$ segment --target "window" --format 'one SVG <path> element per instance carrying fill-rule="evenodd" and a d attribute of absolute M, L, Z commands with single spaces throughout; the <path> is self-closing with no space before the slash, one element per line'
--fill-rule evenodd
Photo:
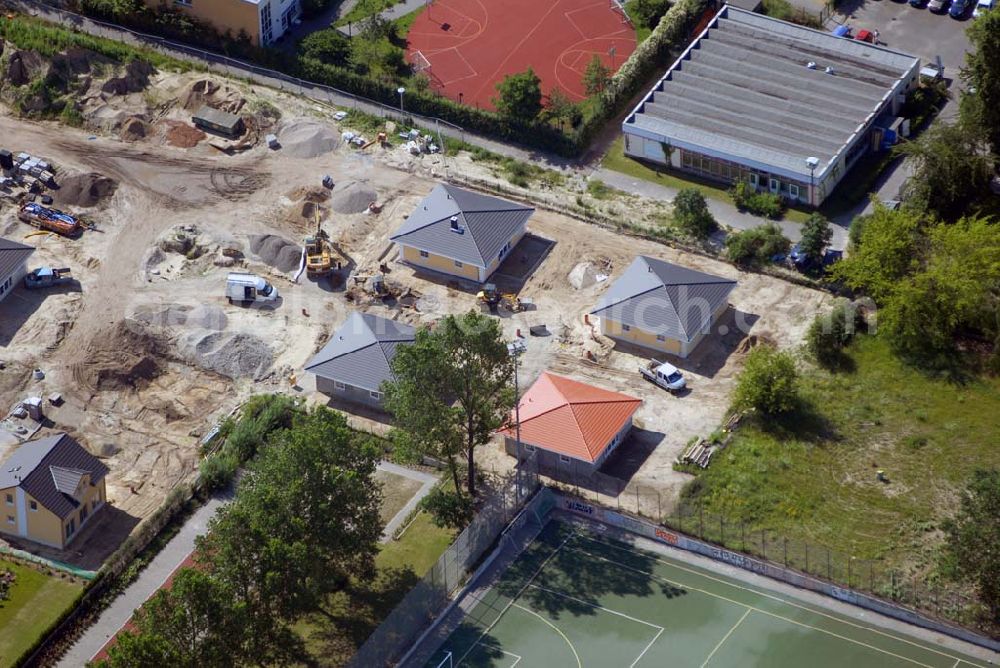
<path fill-rule="evenodd" d="M 454 263 L 455 267 L 457 268 L 461 268 L 464 266 L 462 262 L 460 261 L 455 260 Z"/>
<path fill-rule="evenodd" d="M 174 4 L 190 7 L 192 6 L 192 0 L 174 0 Z"/>
<path fill-rule="evenodd" d="M 334 385 L 336 390 L 345 390 L 346 388 L 346 384 L 342 382 L 338 381 L 334 381 Z"/>
<path fill-rule="evenodd" d="M 571 463 L 571 458 L 565 455 L 560 455 L 560 461 L 567 464 Z"/>
<path fill-rule="evenodd" d="M 91 505 L 91 509 L 92 511 L 96 510 L 98 503 L 99 502 L 95 499 L 96 500 L 92 500 Z"/>
<path fill-rule="evenodd" d="M 272 23 L 270 2 L 265 2 L 261 8 L 260 18 L 262 31 L 261 40 L 261 44 L 265 45 L 272 41 Z"/>
<path fill-rule="evenodd" d="M 799 199 L 799 187 L 794 184 L 789 184 L 788 189 L 790 198 Z"/>
<path fill-rule="evenodd" d="M 32 500 L 31 502 L 30 500 L 29 506 L 31 511 L 37 511 L 38 507 L 37 502 Z"/>
<path fill-rule="evenodd" d="M 772 193 L 776 193 L 780 192 L 781 184 L 780 180 L 773 178 L 769 178 L 769 188 Z"/>
<path fill-rule="evenodd" d="M 7 505 L 14 505 L 14 502 L 13 495 L 9 494 L 6 494 L 6 501 Z"/>
<path fill-rule="evenodd" d="M 758 174 L 754 173 L 750 173 L 748 176 L 749 183 L 755 189 L 759 187 L 759 178 Z"/>
<path fill-rule="evenodd" d="M 86 520 L 88 516 L 88 511 L 86 505 L 82 505 L 80 511 L 80 518 L 81 524 L 86 521 Z"/>
<path fill-rule="evenodd" d="M 419 256 L 422 258 L 427 258 L 429 257 L 429 253 L 426 251 L 423 250 L 419 251 Z"/>
<path fill-rule="evenodd" d="M 383 396 L 381 392 L 377 391 L 371 391 L 370 393 L 370 397 L 375 400 L 380 401 L 381 401 Z"/>
<path fill-rule="evenodd" d="M 12 525 L 16 523 L 15 517 L 11 515 L 7 515 L 7 522 Z"/>
<path fill-rule="evenodd" d="M 71 519 L 66 526 L 66 538 L 70 537 L 76 530 L 75 520 Z"/>
<path fill-rule="evenodd" d="M 625 332 L 629 332 L 632 330 L 631 329 L 630 325 L 624 324 L 622 324 L 622 331 Z"/>
<path fill-rule="evenodd" d="M 658 342 L 664 342 L 666 341 L 666 337 L 663 335 L 658 335 L 657 334 L 656 339 Z"/>

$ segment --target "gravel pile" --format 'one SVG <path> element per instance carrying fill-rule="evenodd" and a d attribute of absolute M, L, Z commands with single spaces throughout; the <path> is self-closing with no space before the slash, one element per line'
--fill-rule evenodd
<path fill-rule="evenodd" d="M 189 336 L 184 347 L 188 355 L 194 363 L 205 369 L 233 379 L 244 378 L 261 379 L 267 375 L 273 362 L 273 352 L 265 341 L 253 335 L 244 333 L 229 334 L 220 332 L 199 332 Z"/>
<path fill-rule="evenodd" d="M 205 330 L 220 331 L 225 329 L 228 323 L 228 319 L 221 307 L 213 305 L 200 305 L 194 306 L 175 304 L 161 305 L 139 305 L 132 314 L 130 319 L 146 324 L 161 327 L 184 327 Z"/>
<path fill-rule="evenodd" d="M 275 235 L 252 235 L 250 239 L 250 248 L 253 254 L 266 264 L 282 272 L 290 272 L 296 270 L 300 265 L 302 250 L 300 246 L 282 237 Z"/>
<path fill-rule="evenodd" d="M 350 181 L 338 186 L 332 197 L 330 205 L 337 213 L 352 214 L 364 212 L 368 207 L 370 203 L 378 201 L 378 193 L 369 186 Z"/>
<path fill-rule="evenodd" d="M 292 157 L 305 159 L 318 157 L 334 150 L 339 146 L 341 139 L 332 128 L 314 121 L 305 120 L 285 124 L 278 134 L 282 152 Z"/>
<path fill-rule="evenodd" d="M 118 184 L 113 180 L 97 173 L 69 174 L 59 179 L 59 187 L 53 193 L 53 199 L 57 204 L 83 207 L 92 207 L 114 194 Z"/>

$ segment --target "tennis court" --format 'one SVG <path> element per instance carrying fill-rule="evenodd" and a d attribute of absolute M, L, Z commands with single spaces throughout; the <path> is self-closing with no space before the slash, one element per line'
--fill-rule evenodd
<path fill-rule="evenodd" d="M 657 554 L 651 553 L 573 525 L 551 520 L 533 543 L 512 563 L 426 664 L 430 668 L 478 667 L 517 668 L 569 668 L 623 666 L 707 666 L 718 667 L 755 666 L 827 668 L 874 668 L 897 667 L 953 668 L 986 667 L 984 661 L 835 614 Z"/>

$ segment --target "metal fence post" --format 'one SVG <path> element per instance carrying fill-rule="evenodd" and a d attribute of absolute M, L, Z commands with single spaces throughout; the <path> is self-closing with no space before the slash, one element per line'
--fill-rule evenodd
<path fill-rule="evenodd" d="M 809 565 L 808 558 L 809 550 L 808 543 L 807 541 L 804 545 L 805 551 L 805 563 L 804 568 L 805 572 L 809 573 Z"/>
<path fill-rule="evenodd" d="M 640 496 L 639 487 L 637 484 L 636 489 L 636 514 L 641 516 L 642 514 L 640 508 Z"/>
<path fill-rule="evenodd" d="M 725 520 L 724 515 L 720 515 L 720 544 L 725 546 Z"/>
<path fill-rule="evenodd" d="M 657 521 L 662 523 L 662 519 L 663 515 L 662 513 L 661 496 L 659 491 L 657 489 Z"/>
<path fill-rule="evenodd" d="M 702 538 L 704 537 L 704 524 L 703 505 L 699 504 L 699 526 L 700 528 L 699 533 L 699 537 Z"/>
<path fill-rule="evenodd" d="M 788 540 L 789 539 L 785 538 L 783 547 L 784 553 L 784 564 L 787 568 L 788 564 L 788 553 L 787 555 Z"/>
<path fill-rule="evenodd" d="M 741 522 L 740 527 L 741 525 L 741 551 L 746 552 L 746 526 L 744 522 Z"/>
<path fill-rule="evenodd" d="M 762 544 L 762 555 L 765 560 L 767 559 L 766 546 L 766 530 L 762 528 L 761 532 Z"/>
<path fill-rule="evenodd" d="M 827 568 L 828 572 L 827 574 L 828 580 L 832 580 L 832 573 L 831 556 L 829 548 L 827 548 Z"/>

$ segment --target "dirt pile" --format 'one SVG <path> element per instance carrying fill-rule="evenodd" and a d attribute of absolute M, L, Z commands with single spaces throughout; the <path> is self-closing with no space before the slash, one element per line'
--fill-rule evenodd
<path fill-rule="evenodd" d="M 13 51 L 8 58 L 6 77 L 8 82 L 18 86 L 26 85 L 35 79 L 46 74 L 48 63 L 41 55 L 33 51 Z"/>
<path fill-rule="evenodd" d="M 129 60 L 122 75 L 110 78 L 102 85 L 101 92 L 114 95 L 123 95 L 140 92 L 146 89 L 149 84 L 149 78 L 155 71 L 151 64 L 141 59 Z"/>
<path fill-rule="evenodd" d="M 282 152 L 293 157 L 305 159 L 318 157 L 334 150 L 340 145 L 341 140 L 337 133 L 331 128 L 318 122 L 306 120 L 285 124 L 278 133 L 279 141 L 282 147 Z"/>
<path fill-rule="evenodd" d="M 137 141 L 146 137 L 148 132 L 145 121 L 138 117 L 130 117 L 122 125 L 120 132 L 120 136 L 123 141 L 130 142 Z"/>
<path fill-rule="evenodd" d="M 301 260 L 302 248 L 298 245 L 282 237 L 275 235 L 252 235 L 250 239 L 250 249 L 261 261 L 281 272 L 291 272 L 298 268 Z"/>
<path fill-rule="evenodd" d="M 100 174 L 92 172 L 64 175 L 59 178 L 59 188 L 53 192 L 53 199 L 58 205 L 85 207 L 94 207 L 113 195 L 118 186 L 117 182 Z"/>
<path fill-rule="evenodd" d="M 185 110 L 196 111 L 203 106 L 208 106 L 235 114 L 239 113 L 246 104 L 245 98 L 236 90 L 231 88 L 227 85 L 223 86 L 216 81 L 209 79 L 202 79 L 192 83 L 182 97 L 182 105 Z"/>
<path fill-rule="evenodd" d="M 342 184 L 338 184 L 332 196 L 330 204 L 333 209 L 339 213 L 352 214 L 361 213 L 367 210 L 370 203 L 378 201 L 378 193 L 369 186 L 352 181 L 348 181 Z"/>
<path fill-rule="evenodd" d="M 273 352 L 267 343 L 259 337 L 245 333 L 208 332 L 203 331 L 190 333 L 181 341 L 180 350 L 191 362 L 205 369 L 233 379 L 244 378 L 261 379 L 267 375 L 273 362 Z"/>
<path fill-rule="evenodd" d="M 206 134 L 201 130 L 181 121 L 173 120 L 165 120 L 163 123 L 165 127 L 165 131 L 164 136 L 167 143 L 171 146 L 182 148 L 192 148 L 206 138 Z"/>
<path fill-rule="evenodd" d="M 228 324 L 228 319 L 223 309 L 213 305 L 199 305 L 195 306 L 176 304 L 166 305 L 140 305 L 129 318 L 144 324 L 160 327 L 184 327 L 203 330 L 220 331 L 224 330 Z"/>
<path fill-rule="evenodd" d="M 162 359 L 167 351 L 164 346 L 143 323 L 134 321 L 118 323 L 95 335 L 87 349 L 80 357 L 85 360 L 75 365 L 73 371 L 74 378 L 81 386 L 98 391 L 115 391 L 131 389 L 142 389 L 163 372 Z"/>

